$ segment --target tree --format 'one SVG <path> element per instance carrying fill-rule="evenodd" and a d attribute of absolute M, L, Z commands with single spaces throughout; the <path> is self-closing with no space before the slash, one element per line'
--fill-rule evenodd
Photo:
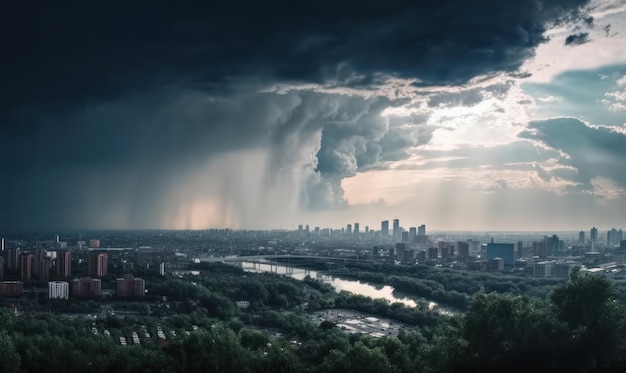
<path fill-rule="evenodd" d="M 550 297 L 555 312 L 559 320 L 563 321 L 569 328 L 571 332 L 569 353 L 563 358 L 568 361 L 575 361 L 579 365 L 586 365 L 592 367 L 603 366 L 624 349 L 622 336 L 625 328 L 624 307 L 617 302 L 618 295 L 612 282 L 600 275 L 582 273 L 577 268 L 570 274 L 570 281 L 566 284 L 555 287 Z"/>
<path fill-rule="evenodd" d="M 357 341 L 347 353 L 347 357 L 350 363 L 351 372 L 389 372 L 391 369 L 391 365 L 382 349 L 378 347 L 371 348 L 361 341 Z"/>
<path fill-rule="evenodd" d="M 546 307 L 537 300 L 493 293 L 487 294 L 483 291 L 479 291 L 476 295 L 463 321 L 463 337 L 467 342 L 468 359 L 470 363 L 482 370 L 505 370 L 525 368 L 532 369 L 547 368 L 546 363 L 551 361 L 550 353 L 555 349 L 552 344 L 555 339 L 554 331 L 557 329 L 551 316 Z"/>
<path fill-rule="evenodd" d="M 4 331 L 0 331 L 0 372 L 7 373 L 18 372 L 20 371 L 21 361 L 20 355 L 17 352 L 12 338 Z"/>
<path fill-rule="evenodd" d="M 0 308 L 0 331 L 10 331 L 14 323 L 14 317 L 10 310 L 7 308 Z"/>

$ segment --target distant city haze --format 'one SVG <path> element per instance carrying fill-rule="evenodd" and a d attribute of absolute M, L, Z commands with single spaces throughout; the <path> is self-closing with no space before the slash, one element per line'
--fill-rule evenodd
<path fill-rule="evenodd" d="M 425 224 L 434 231 L 573 231 L 626 226 L 626 3 L 616 0 L 561 0 L 498 2 L 455 0 L 444 2 L 316 2 L 300 8 L 282 0 L 271 4 L 251 2 L 215 5 L 150 4 L 150 13 L 139 4 L 61 7 L 51 3 L 32 8 L 18 1 L 7 4 L 0 19 L 3 50 L 0 66 L 0 231 L 95 229 L 297 229 L 298 224 L 337 228 L 358 222 L 360 231 L 381 229 L 381 221 L 399 219 L 404 228 Z"/>

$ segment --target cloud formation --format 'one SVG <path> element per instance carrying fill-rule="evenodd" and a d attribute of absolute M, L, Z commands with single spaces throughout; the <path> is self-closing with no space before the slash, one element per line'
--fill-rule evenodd
<path fill-rule="evenodd" d="M 390 162 L 405 160 L 433 138 L 434 129 L 429 123 L 429 111 L 389 115 L 385 110 L 410 103 L 403 90 L 426 95 L 430 109 L 460 105 L 471 109 L 488 98 L 506 95 L 511 85 L 505 84 L 452 92 L 444 87 L 473 85 L 499 74 L 520 74 L 519 68 L 547 38 L 546 30 L 568 22 L 585 22 L 586 0 L 521 0 L 510 3 L 494 0 L 453 0 L 441 2 L 415 2 L 399 0 L 387 2 L 307 2 L 297 5 L 284 1 L 190 5 L 149 1 L 94 4 L 86 2 L 48 3 L 35 7 L 19 1 L 3 4 L 0 32 L 5 58 L 0 59 L 0 135 L 6 144 L 0 148 L 0 167 L 7 181 L 0 188 L 8 212 L 0 220 L 4 227 L 164 227 L 199 227 L 211 225 L 254 226 L 268 215 L 287 216 L 299 209 L 319 209 L 347 206 L 342 181 L 361 172 L 388 168 Z M 401 88 L 393 85 L 394 80 L 404 82 Z"/>
<path fill-rule="evenodd" d="M 379 74 L 418 78 L 420 85 L 463 82 L 483 74 L 501 71 L 514 72 L 546 38 L 544 33 L 550 26 L 579 17 L 586 0 L 522 0 L 510 3 L 493 0 L 454 0 L 443 2 L 414 2 L 398 0 L 385 2 L 351 2 L 316 1 L 299 4 L 296 9 L 291 2 L 280 1 L 269 4 L 252 1 L 191 6 L 165 2 L 141 1 L 126 3 L 108 2 L 99 5 L 72 1 L 65 6 L 49 3 L 35 7 L 19 2 L 7 3 L 2 24 L 4 54 L 12 57 L 1 61 L 3 108 L 80 99 L 107 99 L 125 94 L 131 89 L 149 89 L 170 83 L 182 81 L 209 89 L 237 79 L 266 79 L 354 85 L 367 85 Z"/>
<path fill-rule="evenodd" d="M 589 125 L 575 118 L 556 118 L 530 122 L 528 130 L 522 133 L 520 137 L 536 140 L 547 146 L 563 153 L 558 162 L 565 166 L 573 167 L 578 173 L 570 174 L 570 178 L 581 185 L 585 190 L 592 190 L 597 189 L 594 185 L 598 184 L 598 180 L 611 180 L 622 189 L 626 189 L 626 173 L 624 173 L 623 159 L 626 159 L 626 134 L 622 128 Z"/>
<path fill-rule="evenodd" d="M 585 32 L 580 32 L 582 33 L 573 34 L 566 37 L 565 41 L 565 45 L 572 46 L 577 45 L 581 45 L 590 42 L 589 33 Z"/>

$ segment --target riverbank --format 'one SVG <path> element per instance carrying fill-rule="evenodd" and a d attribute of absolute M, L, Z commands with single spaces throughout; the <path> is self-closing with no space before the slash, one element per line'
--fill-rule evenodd
<path fill-rule="evenodd" d="M 275 273 L 291 277 L 295 279 L 302 280 L 307 276 L 320 280 L 332 286 L 337 292 L 346 291 L 354 294 L 361 295 L 374 299 L 382 299 L 391 303 L 400 303 L 406 306 L 414 308 L 425 304 L 428 309 L 444 315 L 451 316 L 462 313 L 462 310 L 440 303 L 432 299 L 413 295 L 407 292 L 401 292 L 391 285 L 365 281 L 352 278 L 347 273 L 347 276 L 330 275 L 323 272 L 305 268 L 286 266 L 269 262 L 242 262 L 242 267 L 244 271 L 253 272 L 266 272 Z"/>

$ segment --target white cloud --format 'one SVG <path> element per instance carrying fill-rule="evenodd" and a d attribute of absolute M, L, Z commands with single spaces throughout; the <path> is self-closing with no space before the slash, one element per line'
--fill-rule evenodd
<path fill-rule="evenodd" d="M 533 75 L 525 80 L 529 82 L 549 82 L 560 73 L 571 70 L 594 69 L 604 66 L 626 63 L 626 48 L 622 48 L 626 43 L 626 6 L 624 1 L 613 1 L 595 0 L 590 3 L 590 15 L 594 17 L 594 22 L 598 27 L 585 29 L 590 35 L 591 42 L 573 47 L 564 46 L 564 39 L 576 31 L 567 27 L 551 30 L 548 34 L 550 41 L 540 46 L 537 50 L 534 58 L 526 62 L 521 70 L 529 72 Z M 610 24 L 610 33 L 607 37 L 604 27 Z"/>
<path fill-rule="evenodd" d="M 626 85 L 626 76 L 625 74 L 622 78 L 618 79 L 616 83 L 621 86 L 624 85 Z"/>
<path fill-rule="evenodd" d="M 609 92 L 604 95 L 607 97 L 609 97 L 617 101 L 626 101 L 626 89 L 622 90 L 624 91 L 619 91 Z"/>
<path fill-rule="evenodd" d="M 609 92 L 605 93 L 605 98 L 600 101 L 607 106 L 608 110 L 613 111 L 626 111 L 626 89 L 621 91 L 617 91 Z"/>
<path fill-rule="evenodd" d="M 558 99 L 556 97 L 552 96 L 547 96 L 549 97 L 544 97 L 538 98 L 538 100 L 544 103 L 549 103 L 554 102 Z"/>
<path fill-rule="evenodd" d="M 591 182 L 593 189 L 586 192 L 589 194 L 605 199 L 610 200 L 620 198 L 626 196 L 626 191 L 622 188 L 613 180 L 609 178 L 601 177 L 596 177 L 591 180 Z"/>

